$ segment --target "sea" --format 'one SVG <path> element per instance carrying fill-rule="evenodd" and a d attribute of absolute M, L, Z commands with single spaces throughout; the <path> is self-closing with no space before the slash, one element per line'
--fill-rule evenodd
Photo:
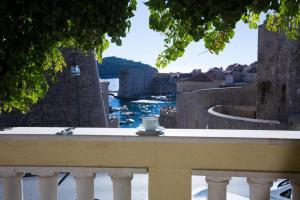
<path fill-rule="evenodd" d="M 121 100 L 114 97 L 110 95 L 109 98 L 109 104 L 114 112 L 110 113 L 111 116 L 115 116 L 119 118 L 119 122 L 121 122 L 120 127 L 123 128 L 134 128 L 139 127 L 142 121 L 142 117 L 147 116 L 159 116 L 160 112 L 160 108 L 165 106 L 176 107 L 176 97 L 170 97 L 165 100 L 159 100 L 160 96 L 154 96 L 150 99 L 128 100 Z M 119 79 L 115 78 L 116 79 L 102 79 L 109 82 L 109 91 L 115 95 L 117 95 L 117 91 L 119 90 Z M 126 115 L 126 112 L 118 110 L 125 106 L 129 109 L 127 112 L 133 113 L 133 115 Z M 125 123 L 130 121 L 130 123 Z"/>

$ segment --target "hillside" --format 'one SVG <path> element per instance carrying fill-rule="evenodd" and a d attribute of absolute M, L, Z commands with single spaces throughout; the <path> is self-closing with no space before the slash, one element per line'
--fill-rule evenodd
<path fill-rule="evenodd" d="M 152 68 L 150 65 L 144 64 L 140 62 L 136 62 L 134 61 L 121 58 L 113 57 L 105 57 L 104 59 L 103 57 L 102 64 L 98 63 L 98 69 L 100 78 L 119 78 L 119 73 L 122 69 L 131 68 Z"/>

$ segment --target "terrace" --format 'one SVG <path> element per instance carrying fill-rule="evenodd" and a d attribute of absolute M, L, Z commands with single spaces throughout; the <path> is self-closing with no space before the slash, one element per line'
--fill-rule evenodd
<path fill-rule="evenodd" d="M 226 187 L 232 177 L 246 177 L 249 185 L 251 200 L 263 200 L 270 199 L 270 190 L 273 180 L 280 178 L 290 179 L 293 187 L 292 193 L 293 199 L 300 199 L 300 162 L 298 158 L 300 151 L 300 131 L 225 130 L 165 129 L 165 136 L 137 136 L 134 129 L 75 128 L 72 135 L 55 135 L 66 128 L 13 128 L 0 131 L 0 173 L 3 189 L 3 200 L 22 200 L 22 178 L 24 174 L 29 172 L 39 177 L 39 194 L 41 200 L 57 200 L 57 180 L 59 172 L 70 172 L 75 179 L 77 200 L 94 200 L 94 183 L 95 173 L 106 172 L 111 176 L 113 184 L 113 200 L 131 200 L 131 182 L 134 173 L 147 173 L 149 178 L 148 188 L 149 200 L 191 200 L 191 185 L 192 175 L 206 176 L 206 180 L 208 184 L 208 200 L 226 200 Z"/>

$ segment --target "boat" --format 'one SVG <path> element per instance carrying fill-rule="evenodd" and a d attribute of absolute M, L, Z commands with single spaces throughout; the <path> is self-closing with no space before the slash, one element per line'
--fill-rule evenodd
<path fill-rule="evenodd" d="M 128 107 L 125 105 L 124 105 L 119 109 L 122 111 L 128 111 Z"/>
<path fill-rule="evenodd" d="M 121 112 L 121 115 L 130 116 L 134 115 L 134 112 L 129 111 L 127 112 Z"/>
<path fill-rule="evenodd" d="M 126 122 L 129 123 L 134 123 L 136 121 L 132 119 L 126 119 Z"/>
<path fill-rule="evenodd" d="M 167 96 L 151 96 L 151 99 L 156 100 L 164 101 L 168 101 L 168 100 Z"/>

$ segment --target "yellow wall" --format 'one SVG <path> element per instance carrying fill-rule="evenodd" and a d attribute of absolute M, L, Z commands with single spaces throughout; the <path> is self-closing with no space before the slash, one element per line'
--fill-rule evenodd
<path fill-rule="evenodd" d="M 141 167 L 195 169 L 242 170 L 258 171 L 295 172 L 300 172 L 300 161 L 298 158 L 300 154 L 300 141 L 293 144 L 230 144 L 206 143 L 202 144 L 180 143 L 146 142 L 102 141 L 94 141 L 63 139 L 49 140 L 51 139 L 30 140 L 0 139 L 0 165 L 4 166 L 6 165 L 10 166 L 14 165 L 21 166 L 75 166 L 98 167 Z"/>
<path fill-rule="evenodd" d="M 77 167 L 81 166 L 90 167 L 105 167 L 148 168 L 149 172 L 149 200 L 174 200 L 191 199 L 191 179 L 192 169 L 223 170 L 253 171 L 284 172 L 300 172 L 300 142 L 296 141 L 291 144 L 252 144 L 204 143 L 200 144 L 188 143 L 144 142 L 146 141 L 93 141 L 74 139 L 73 137 L 67 138 L 62 138 L 53 135 L 53 139 L 29 139 L 23 140 L 3 138 L 0 141 L 0 166 L 50 166 Z"/>

